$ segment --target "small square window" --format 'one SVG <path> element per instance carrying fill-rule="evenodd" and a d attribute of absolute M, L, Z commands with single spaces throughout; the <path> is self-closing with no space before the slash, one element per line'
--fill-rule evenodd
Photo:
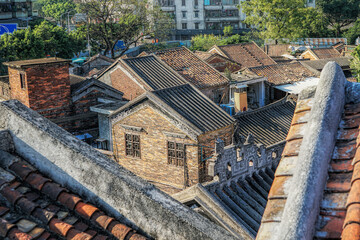
<path fill-rule="evenodd" d="M 195 23 L 195 29 L 199 29 L 199 23 Z"/>
<path fill-rule="evenodd" d="M 182 23 L 182 29 L 185 29 L 183 30 L 187 29 L 187 23 Z"/>
<path fill-rule="evenodd" d="M 182 18 L 186 18 L 187 12 L 186 11 L 182 11 Z"/>
<path fill-rule="evenodd" d="M 194 12 L 195 18 L 199 18 L 199 11 L 196 11 Z"/>

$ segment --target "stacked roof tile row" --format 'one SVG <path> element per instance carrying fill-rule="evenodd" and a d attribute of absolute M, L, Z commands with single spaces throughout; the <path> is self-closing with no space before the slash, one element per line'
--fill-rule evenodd
<path fill-rule="evenodd" d="M 267 201 L 267 197 L 274 178 L 274 174 L 275 168 L 269 168 L 254 173 L 244 179 L 240 179 L 236 182 L 233 180 L 229 186 L 226 185 L 221 188 L 216 188 L 213 194 L 220 202 L 236 219 L 243 226 L 255 237 L 260 226 L 261 220 Z"/>
<path fill-rule="evenodd" d="M 314 53 L 317 58 L 320 59 L 333 58 L 337 58 L 341 57 L 341 54 L 335 48 L 331 47 L 332 48 L 321 48 L 311 49 L 312 53 Z"/>
<path fill-rule="evenodd" d="M 228 125 L 232 124 L 234 120 L 225 112 L 208 99 L 197 90 L 189 84 L 179 86 L 155 91 L 153 93 L 166 103 L 169 106 L 202 131 L 206 132 L 215 130 Z"/>
<path fill-rule="evenodd" d="M 264 107 L 257 110 L 245 112 L 234 116 L 237 120 L 236 138 L 240 138 L 240 136 L 247 137 L 251 133 L 254 137 L 255 142 L 263 144 L 267 146 L 283 141 L 286 137 L 288 133 L 290 127 L 294 112 L 295 108 L 295 104 L 292 100 L 288 100 L 285 98 L 269 105 Z"/>
<path fill-rule="evenodd" d="M 249 68 L 252 67 L 268 65 L 276 64 L 276 62 L 272 59 L 257 45 L 253 42 L 248 43 L 236 44 L 231 45 L 219 46 L 216 47 L 220 50 L 221 55 L 221 51 L 225 56 L 238 63 L 242 65 L 241 66 Z"/>
<path fill-rule="evenodd" d="M 115 239 L 130 239 L 135 240 L 146 239 L 145 237 L 137 233 L 132 229 L 109 216 L 98 208 L 43 175 L 27 162 L 5 152 L 0 152 L 2 156 L 2 168 L 0 168 L 0 237 L 12 239 L 56 239 L 60 238 L 85 240 L 90 239 L 96 240 Z"/>
<path fill-rule="evenodd" d="M 254 73 L 258 75 L 258 76 L 267 77 L 269 82 L 275 85 L 280 85 L 294 82 L 303 81 L 311 77 L 317 77 L 318 74 L 310 70 L 299 62 L 293 62 L 295 63 L 278 64 L 265 66 L 253 67 L 248 69 L 249 71 Z"/>
<path fill-rule="evenodd" d="M 145 81 L 153 90 L 157 90 L 170 87 L 181 85 L 187 82 L 174 74 L 172 70 L 162 62 L 158 60 L 154 55 L 147 56 L 134 58 L 123 59 L 123 61 Z"/>
<path fill-rule="evenodd" d="M 198 88 L 204 88 L 214 86 L 223 85 L 228 83 L 228 79 L 215 69 L 209 65 L 185 47 L 181 47 L 168 50 L 160 51 L 153 53 L 156 55 L 173 69 L 179 73 L 187 80 Z"/>

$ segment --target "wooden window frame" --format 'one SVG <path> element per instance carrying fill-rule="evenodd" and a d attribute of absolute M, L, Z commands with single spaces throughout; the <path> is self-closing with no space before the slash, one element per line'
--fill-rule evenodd
<path fill-rule="evenodd" d="M 171 165 L 180 166 L 184 166 L 185 160 L 185 145 L 184 143 L 180 143 L 173 141 L 167 141 L 167 152 L 168 164 Z"/>
<path fill-rule="evenodd" d="M 138 134 L 129 133 L 125 133 L 124 139 L 125 141 L 125 155 L 128 156 L 135 158 L 141 159 L 141 150 L 140 135 Z M 137 136 L 138 140 L 139 141 L 134 141 L 137 139 L 135 139 Z M 128 139 L 128 136 L 130 136 L 130 139 Z M 138 146 L 138 147 L 135 146 L 139 145 Z M 130 148 L 129 146 L 130 144 Z"/>

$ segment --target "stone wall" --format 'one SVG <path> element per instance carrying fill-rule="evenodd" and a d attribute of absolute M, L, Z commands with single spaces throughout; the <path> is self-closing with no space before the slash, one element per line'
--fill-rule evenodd
<path fill-rule="evenodd" d="M 9 100 L 11 98 L 10 93 L 9 76 L 0 76 L 0 101 L 3 100 Z"/>
<path fill-rule="evenodd" d="M 9 131 L 5 130 L 0 130 L 0 150 L 8 152 L 13 152 L 14 150 L 14 145 Z"/>
<path fill-rule="evenodd" d="M 199 182 L 199 164 L 198 147 L 196 146 L 197 142 L 186 137 L 184 138 L 174 137 L 167 133 L 172 133 L 185 136 L 181 130 L 172 124 L 158 112 L 155 107 L 148 105 L 123 119 L 113 125 L 112 137 L 113 141 L 113 151 L 117 162 L 137 175 L 151 182 L 162 189 L 169 187 L 174 190 L 166 192 L 173 193 L 181 190 L 188 186 L 194 185 Z M 185 144 L 185 156 L 186 162 L 185 166 L 177 166 L 168 164 L 167 141 L 172 141 Z M 125 133 L 140 135 L 140 140 L 141 158 L 128 157 L 125 152 Z M 141 128 L 140 132 L 124 128 L 123 126 L 129 126 Z"/>
<path fill-rule="evenodd" d="M 232 235 L 222 228 L 196 213 L 157 189 L 151 184 L 136 176 L 88 145 L 77 139 L 72 135 L 15 100 L 0 103 L 0 128 L 7 129 L 11 134 L 17 154 L 24 158 L 41 172 L 68 189 L 93 202 L 108 211 L 115 217 L 123 219 L 131 227 L 137 230 L 141 229 L 155 239 L 185 239 L 235 239 Z"/>
<path fill-rule="evenodd" d="M 222 184 L 226 184 L 232 181 L 236 181 L 240 178 L 242 178 L 266 167 L 274 165 L 277 166 L 280 160 L 283 149 L 285 145 L 285 141 L 279 143 L 268 147 L 261 144 L 255 144 L 253 138 L 250 134 L 245 142 L 240 142 L 237 144 L 224 147 L 224 142 L 219 139 L 216 143 L 214 158 L 209 161 L 209 175 L 214 176 Z"/>
<path fill-rule="evenodd" d="M 221 99 L 221 104 L 227 104 L 229 101 L 229 84 L 224 84 L 224 85 L 208 87 L 199 89 L 199 90 L 211 100 L 217 103 L 220 103 L 215 101 L 217 97 L 219 102 Z M 220 96 L 215 96 L 215 94 L 219 95 Z"/>

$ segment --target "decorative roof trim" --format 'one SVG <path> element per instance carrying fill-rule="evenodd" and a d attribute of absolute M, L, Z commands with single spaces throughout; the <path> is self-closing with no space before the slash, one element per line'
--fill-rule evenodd
<path fill-rule="evenodd" d="M 127 130 L 135 131 L 138 132 L 142 132 L 144 129 L 141 127 L 132 126 L 120 124 L 120 126 Z"/>
<path fill-rule="evenodd" d="M 167 136 L 168 137 L 178 138 L 185 139 L 186 137 L 186 135 L 184 134 L 175 133 L 163 131 L 163 134 Z"/>

